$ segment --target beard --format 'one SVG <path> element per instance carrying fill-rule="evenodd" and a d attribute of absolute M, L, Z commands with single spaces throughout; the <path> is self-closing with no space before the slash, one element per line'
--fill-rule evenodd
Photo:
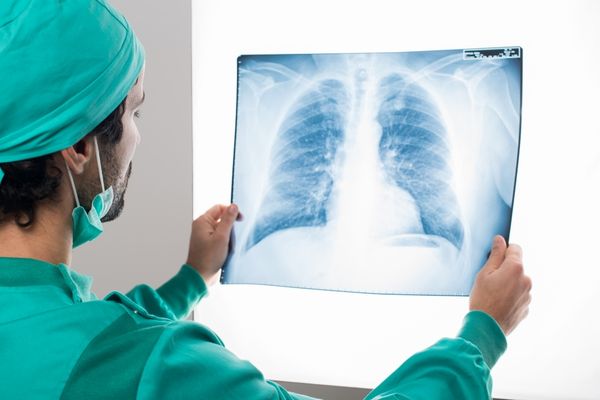
<path fill-rule="evenodd" d="M 125 202 L 124 197 L 128 186 L 129 178 L 132 172 L 132 162 L 130 162 L 127 170 L 122 177 L 120 173 L 118 158 L 113 147 L 101 145 L 100 152 L 101 166 L 104 178 L 105 188 L 112 187 L 113 191 L 113 201 L 109 210 L 105 216 L 101 218 L 101 222 L 108 222 L 117 219 L 122 213 Z M 90 209 L 93 198 L 102 191 L 98 177 L 90 182 L 88 180 L 88 185 L 81 188 L 80 201 L 87 211 Z"/>
<path fill-rule="evenodd" d="M 128 186 L 129 178 L 131 174 L 132 170 L 132 162 L 130 162 L 129 166 L 125 175 L 122 179 L 117 178 L 116 182 L 113 180 L 107 181 L 107 184 L 110 184 L 113 188 L 113 202 L 108 212 L 101 220 L 101 222 L 107 222 L 112 221 L 118 218 L 121 214 L 124 208 L 125 202 L 125 194 Z"/>

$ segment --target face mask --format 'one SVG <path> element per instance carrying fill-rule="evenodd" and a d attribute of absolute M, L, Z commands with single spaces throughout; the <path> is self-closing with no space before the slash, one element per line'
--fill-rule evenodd
<path fill-rule="evenodd" d="M 91 208 L 88 213 L 80 204 L 72 175 L 68 166 L 67 169 L 77 206 L 75 208 L 72 213 L 73 227 L 73 249 L 100 236 L 103 232 L 103 228 L 101 220 L 108 212 L 113 202 L 113 193 L 112 186 L 105 190 L 97 140 L 95 136 L 94 141 L 96 149 L 96 156 L 98 164 L 98 169 L 102 190 L 102 192 L 95 196 L 92 202 Z"/>

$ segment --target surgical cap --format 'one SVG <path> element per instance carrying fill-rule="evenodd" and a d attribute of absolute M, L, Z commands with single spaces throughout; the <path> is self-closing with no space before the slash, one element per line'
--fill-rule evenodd
<path fill-rule="evenodd" d="M 74 145 L 89 133 L 123 101 L 141 73 L 144 63 L 144 50 L 125 18 L 104 0 L 0 0 L 0 163 L 24 160 L 54 153 Z M 0 167 L 0 184 L 4 174 Z"/>

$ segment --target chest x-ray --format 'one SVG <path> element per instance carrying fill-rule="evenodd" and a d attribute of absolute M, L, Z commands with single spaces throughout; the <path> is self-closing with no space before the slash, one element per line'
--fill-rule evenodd
<path fill-rule="evenodd" d="M 222 275 L 222 283 L 258 284 L 371 293 L 439 295 L 468 295 L 478 270 L 484 265 L 494 234 L 509 235 L 520 135 L 522 51 L 519 47 L 498 49 L 469 49 L 399 53 L 290 55 L 249 55 L 238 58 L 237 121 L 232 200 L 239 205 L 246 218 L 236 225 L 231 253 Z"/>

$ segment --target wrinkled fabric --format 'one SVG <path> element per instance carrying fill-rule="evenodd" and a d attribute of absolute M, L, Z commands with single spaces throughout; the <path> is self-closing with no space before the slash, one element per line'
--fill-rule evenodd
<path fill-rule="evenodd" d="M 190 266 L 184 265 L 173 278 L 156 290 L 146 285 L 139 285 L 125 295 L 114 291 L 100 301 L 91 291 L 91 279 L 62 264 L 54 265 L 32 259 L 0 258 L 0 361 L 0 383 L 3 398 L 28 399 L 187 399 L 304 400 L 312 398 L 291 392 L 274 382 L 267 380 L 251 362 L 240 359 L 228 350 L 215 332 L 201 324 L 181 320 L 207 293 L 206 285 L 199 274 Z M 483 312 L 475 311 L 467 314 L 458 337 L 444 339 L 410 358 L 366 396 L 368 400 L 481 400 L 491 399 L 491 384 L 490 369 L 505 350 L 506 340 L 500 328 L 492 318 Z"/>
<path fill-rule="evenodd" d="M 54 153 L 73 145 L 90 132 L 120 104 L 134 85 L 144 65 L 144 50 L 125 18 L 104 0 L 1 0 L 0 5 L 0 128 L 0 163 L 24 160 Z M 0 185 L 4 173 L 0 169 Z"/>

